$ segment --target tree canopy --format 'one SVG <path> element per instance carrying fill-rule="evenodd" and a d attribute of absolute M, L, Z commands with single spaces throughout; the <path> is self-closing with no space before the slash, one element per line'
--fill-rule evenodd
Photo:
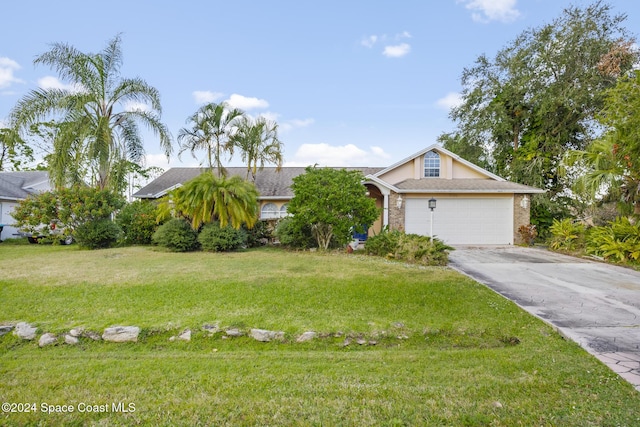
<path fill-rule="evenodd" d="M 277 172 L 281 169 L 283 161 L 283 145 L 278 136 L 278 124 L 263 117 L 255 119 L 245 117 L 239 121 L 237 131 L 232 138 L 233 145 L 240 150 L 241 157 L 247 166 L 246 180 L 251 176 L 252 181 L 255 181 L 257 171 L 263 169 L 265 164 L 275 164 Z"/>
<path fill-rule="evenodd" d="M 183 128 L 179 131 L 178 138 L 180 145 L 180 154 L 185 151 L 190 151 L 194 157 L 197 150 L 205 150 L 207 154 L 208 166 L 211 171 L 216 168 L 219 176 L 225 176 L 226 172 L 222 164 L 222 160 L 225 153 L 233 154 L 234 144 L 232 138 L 239 120 L 245 115 L 241 109 L 233 108 L 224 102 L 219 104 L 210 103 L 203 106 L 187 119 L 188 127 Z"/>
<path fill-rule="evenodd" d="M 580 166 L 586 172 L 579 177 L 574 188 L 578 192 L 587 194 L 593 198 L 605 196 L 631 208 L 636 215 L 640 215 L 640 71 L 634 71 L 620 79 L 615 87 L 607 91 L 604 108 L 597 117 L 599 122 L 605 130 L 601 137 L 592 143 L 584 150 L 573 150 L 567 157 L 568 166 Z"/>
<path fill-rule="evenodd" d="M 595 116 L 603 108 L 605 91 L 615 85 L 616 79 L 631 68 L 638 57 L 632 46 L 633 41 L 623 26 L 626 16 L 613 14 L 609 5 L 599 1 L 585 8 L 569 7 L 551 23 L 525 31 L 492 58 L 484 54 L 478 57 L 473 67 L 464 69 L 462 76 L 462 103 L 451 110 L 450 115 L 457 125 L 457 129 L 438 138 L 447 149 L 469 156 L 469 160 L 485 166 L 493 172 L 511 180 L 545 189 L 547 201 L 558 200 L 572 184 L 570 176 L 560 173 L 559 166 L 565 153 L 572 149 L 581 150 L 588 146 L 599 131 Z"/>
<path fill-rule="evenodd" d="M 66 85 L 62 88 L 43 88 L 31 91 L 16 104 L 11 113 L 10 120 L 14 127 L 24 132 L 29 132 L 30 126 L 52 118 L 57 125 L 53 137 L 49 166 L 50 174 L 55 185 L 60 186 L 77 183 L 79 179 L 91 181 L 97 188 L 119 190 L 123 189 L 126 172 L 131 162 L 140 164 L 143 160 L 144 149 L 139 127 L 142 125 L 154 132 L 167 156 L 171 151 L 171 137 L 167 127 L 160 120 L 161 112 L 160 95 L 158 91 L 140 78 L 121 78 L 120 71 L 123 59 L 119 34 L 99 53 L 84 53 L 65 43 L 54 43 L 50 50 L 38 56 L 33 63 L 37 65 L 48 65 L 55 70 Z"/>
<path fill-rule="evenodd" d="M 288 206 L 288 212 L 293 215 L 291 220 L 294 226 L 300 229 L 310 226 L 319 247 L 326 250 L 333 239 L 337 244 L 347 244 L 352 238 L 353 231 L 363 232 L 366 227 L 370 226 L 380 213 L 373 199 L 367 196 L 366 189 L 363 184 L 364 177 L 360 171 L 350 171 L 342 169 L 307 167 L 305 173 L 294 178 L 292 188 L 294 195 Z"/>

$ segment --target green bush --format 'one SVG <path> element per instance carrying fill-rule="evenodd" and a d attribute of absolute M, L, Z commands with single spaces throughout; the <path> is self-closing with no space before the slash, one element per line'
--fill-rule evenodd
<path fill-rule="evenodd" d="M 159 227 L 153 235 L 152 238 L 153 243 L 174 252 L 184 252 L 196 250 L 198 247 L 198 235 L 191 227 L 189 223 L 182 219 L 171 219 Z"/>
<path fill-rule="evenodd" d="M 74 232 L 74 237 L 79 246 L 90 249 L 101 249 L 110 247 L 116 243 L 121 234 L 121 230 L 119 226 L 109 219 L 103 219 L 94 220 L 88 221 L 76 228 Z"/>
<path fill-rule="evenodd" d="M 121 228 L 123 232 L 123 243 L 131 245 L 144 245 L 152 243 L 152 237 L 158 227 L 156 220 L 157 214 L 157 208 L 154 202 L 138 200 L 124 206 L 118 214 L 116 218 L 116 222 Z"/>
<path fill-rule="evenodd" d="M 573 251 L 581 249 L 584 245 L 586 227 L 579 223 L 574 223 L 571 218 L 566 218 L 560 221 L 555 218 L 549 230 L 552 236 L 549 242 L 549 247 L 554 250 L 558 250 Z"/>
<path fill-rule="evenodd" d="M 365 253 L 424 265 L 446 265 L 448 261 L 448 251 L 454 249 L 435 237 L 432 242 L 428 236 L 423 236 L 415 234 L 408 234 L 396 230 L 392 231 L 384 230 L 380 234 L 368 238 L 365 247 Z"/>
<path fill-rule="evenodd" d="M 236 250 L 246 245 L 247 239 L 247 235 L 245 231 L 241 229 L 235 229 L 230 226 L 220 227 L 219 222 L 213 222 L 215 223 L 206 224 L 202 229 L 198 237 L 198 240 L 203 250 L 213 252 L 223 252 Z"/>
<path fill-rule="evenodd" d="M 249 247 L 258 247 L 263 245 L 270 241 L 272 237 L 272 231 L 266 221 L 257 221 L 255 225 L 249 229 L 244 223 L 242 228 L 246 233 L 247 237 L 246 246 Z"/>
<path fill-rule="evenodd" d="M 275 235 L 280 243 L 284 246 L 293 248 L 306 249 L 318 246 L 316 240 L 313 236 L 310 226 L 304 226 L 300 227 L 297 223 L 295 223 L 291 217 L 287 217 L 280 220 L 275 229 Z"/>
<path fill-rule="evenodd" d="M 627 217 L 621 217 L 603 227 L 595 227 L 590 230 L 587 237 L 586 249 L 587 253 L 598 256 L 618 262 L 635 262 L 640 260 L 640 224 L 632 224 Z"/>

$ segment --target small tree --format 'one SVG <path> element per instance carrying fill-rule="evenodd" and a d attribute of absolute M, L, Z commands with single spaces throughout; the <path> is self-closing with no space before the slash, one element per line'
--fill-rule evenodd
<path fill-rule="evenodd" d="M 379 212 L 375 205 L 375 201 L 367 196 L 366 189 L 362 183 L 364 177 L 360 171 L 351 171 L 326 168 L 306 167 L 306 173 L 294 178 L 292 186 L 294 196 L 288 207 L 288 212 L 293 215 L 292 224 L 295 228 L 301 229 L 306 226 L 310 226 L 319 247 L 327 250 L 332 240 L 341 245 L 348 243 L 351 239 L 353 231 L 363 232 L 378 216 Z"/>
<path fill-rule="evenodd" d="M 54 227 L 66 227 L 59 235 L 71 234 L 75 229 L 88 222 L 111 218 L 111 214 L 121 208 L 124 204 L 124 200 L 121 196 L 110 191 L 84 187 L 75 187 L 68 189 L 63 188 L 55 191 L 39 193 L 21 201 L 12 214 L 18 227 L 24 230 L 49 235 Z"/>

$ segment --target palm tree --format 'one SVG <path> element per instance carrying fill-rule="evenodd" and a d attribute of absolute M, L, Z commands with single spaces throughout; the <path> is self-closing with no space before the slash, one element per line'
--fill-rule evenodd
<path fill-rule="evenodd" d="M 192 127 L 179 129 L 178 140 L 181 146 L 179 154 L 189 149 L 195 158 L 195 150 L 203 149 L 207 151 L 208 165 L 209 169 L 217 168 L 218 176 L 224 176 L 226 172 L 222 165 L 222 156 L 226 151 L 233 155 L 233 147 L 231 139 L 235 131 L 236 122 L 244 115 L 242 110 L 234 108 L 223 102 L 219 104 L 213 103 L 205 104 L 186 120 Z"/>
<path fill-rule="evenodd" d="M 122 185 L 113 174 L 116 167 L 126 161 L 140 163 L 144 154 L 143 142 L 139 130 L 139 123 L 154 132 L 167 156 L 171 153 L 171 137 L 167 127 L 160 121 L 161 109 L 159 92 L 140 78 L 120 78 L 120 69 L 122 62 L 121 39 L 119 35 L 107 43 L 106 49 L 97 54 L 84 53 L 67 44 L 55 42 L 50 50 L 36 58 L 34 63 L 48 65 L 57 71 L 61 79 L 69 84 L 69 88 L 54 88 L 33 90 L 20 100 L 11 112 L 11 122 L 19 129 L 27 129 L 31 125 L 36 124 L 48 117 L 53 117 L 60 126 L 54 140 L 49 166 L 55 185 L 62 186 L 68 183 L 69 174 L 74 174 L 80 164 L 88 166 L 97 187 L 101 189 L 117 189 Z M 145 105 L 131 109 L 131 105 Z"/>
<path fill-rule="evenodd" d="M 582 175 L 575 181 L 574 190 L 579 193 L 585 194 L 592 198 L 606 194 L 615 198 L 619 198 L 620 201 L 633 207 L 635 215 L 640 217 L 640 170 L 634 166 L 633 162 L 637 160 L 630 153 L 629 147 L 622 147 L 612 136 L 616 134 L 608 134 L 592 143 L 586 150 L 575 150 L 568 153 L 565 162 L 570 167 L 578 166 L 586 169 Z"/>
<path fill-rule="evenodd" d="M 242 159 L 247 165 L 246 179 L 251 175 L 254 182 L 258 168 L 263 170 L 265 163 L 276 164 L 277 170 L 281 169 L 283 161 L 283 145 L 278 138 L 277 130 L 278 126 L 276 122 L 269 121 L 262 117 L 253 120 L 247 117 L 240 121 L 238 129 L 233 138 L 234 145 L 241 150 L 241 155 Z"/>
<path fill-rule="evenodd" d="M 191 221 L 192 228 L 196 230 L 202 225 L 218 219 L 222 228 L 229 224 L 238 230 L 244 223 L 250 228 L 254 226 L 258 218 L 258 206 L 257 199 L 259 194 L 254 184 L 244 180 L 240 176 L 224 177 L 217 177 L 211 173 L 203 173 L 170 193 L 169 198 L 164 200 L 160 207 L 161 214 L 166 217 L 169 212 L 186 217 Z"/>

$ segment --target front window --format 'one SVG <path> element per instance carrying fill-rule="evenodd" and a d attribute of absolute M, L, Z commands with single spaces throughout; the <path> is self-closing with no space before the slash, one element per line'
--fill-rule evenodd
<path fill-rule="evenodd" d="M 440 158 L 439 154 L 434 151 L 429 151 L 431 152 L 426 153 L 424 159 L 424 178 L 435 177 L 440 177 Z"/>
<path fill-rule="evenodd" d="M 264 205 L 263 205 L 261 209 L 261 219 L 276 219 L 280 217 L 280 211 L 278 207 L 273 203 L 268 203 Z"/>

